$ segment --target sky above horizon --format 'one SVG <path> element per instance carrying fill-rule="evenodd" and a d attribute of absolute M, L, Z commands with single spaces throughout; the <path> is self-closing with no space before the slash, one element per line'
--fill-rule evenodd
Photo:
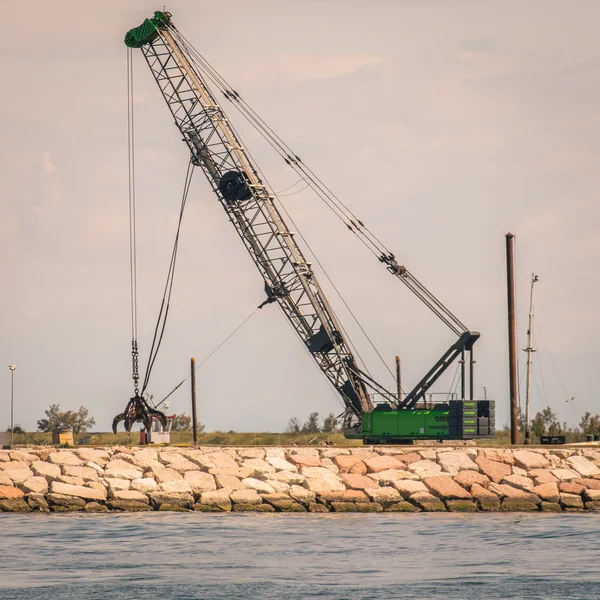
<path fill-rule="evenodd" d="M 597 106 L 600 89 L 600 5 L 597 1 L 417 0 L 363 2 L 334 0 L 196 2 L 181 0 L 166 5 L 179 29 L 245 99 L 428 288 L 481 338 L 476 347 L 476 393 L 497 399 L 497 426 L 509 421 L 505 233 L 515 233 L 520 367 L 524 370 L 530 275 L 536 272 L 533 413 L 549 406 L 572 426 L 585 411 L 599 413 L 595 377 L 600 351 L 600 203 L 600 119 Z M 74 410 L 84 404 L 96 420 L 95 430 L 106 430 L 132 394 L 128 238 L 126 32 L 163 7 L 143 1 L 93 3 L 59 0 L 52 4 L 26 1 L 6 5 L 0 38 L 6 76 L 2 105 L 3 159 L 0 168 L 0 263 L 4 285 L 0 300 L 0 355 L 5 365 L 0 381 L 0 431 L 10 424 L 10 364 L 15 364 L 15 422 L 32 431 L 50 403 Z M 373 258 L 298 179 L 227 104 L 223 107 L 275 190 L 287 190 L 281 201 L 392 370 L 396 353 L 402 357 L 404 387 L 412 388 L 455 339 L 450 332 Z M 188 375 L 190 356 L 201 362 L 265 299 L 262 281 L 200 171 L 194 177 L 184 218 L 169 323 L 148 391 L 159 400 Z M 207 430 L 282 431 L 292 415 L 304 421 L 311 411 L 341 413 L 341 403 L 275 305 L 258 312 L 197 372 L 199 415 Z M 143 371 L 159 306 L 175 233 L 188 153 L 140 52 L 134 52 L 137 199 L 139 338 Z M 323 276 L 320 282 L 376 379 L 393 390 L 394 383 Z M 169 413 L 191 413 L 188 383 L 172 395 Z M 448 391 L 454 368 L 435 390 Z"/>

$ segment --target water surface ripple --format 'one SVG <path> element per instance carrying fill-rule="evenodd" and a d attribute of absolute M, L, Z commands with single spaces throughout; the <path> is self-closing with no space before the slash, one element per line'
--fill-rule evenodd
<path fill-rule="evenodd" d="M 435 515 L 431 514 L 295 515 L 156 513 L 91 515 L 76 514 L 0 515 L 0 599 L 7 600 L 50 598 L 54 600 L 239 599 L 299 600 L 321 598 L 336 600 L 377 599 L 521 599 L 596 598 L 600 596 L 600 516 L 583 514 L 557 515 Z"/>

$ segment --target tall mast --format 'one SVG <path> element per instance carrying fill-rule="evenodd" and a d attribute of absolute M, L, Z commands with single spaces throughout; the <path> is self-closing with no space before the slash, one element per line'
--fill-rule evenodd
<path fill-rule="evenodd" d="M 534 285 L 538 280 L 538 276 L 532 272 L 531 282 L 529 311 L 527 337 L 527 346 L 524 350 L 527 354 L 526 388 L 526 404 L 525 427 L 525 437 L 524 444 L 530 444 L 530 393 L 531 381 L 532 353 L 537 351 L 532 346 L 533 324 L 534 313 L 533 312 L 533 295 Z"/>

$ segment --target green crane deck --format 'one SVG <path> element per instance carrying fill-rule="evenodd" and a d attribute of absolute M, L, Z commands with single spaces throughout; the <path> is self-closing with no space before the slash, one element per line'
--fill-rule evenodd
<path fill-rule="evenodd" d="M 362 414 L 362 431 L 354 433 L 345 432 L 348 439 L 363 439 L 364 443 L 375 444 L 404 443 L 415 440 L 462 440 L 494 437 L 495 429 L 495 402 L 491 400 L 454 401 L 435 405 L 430 409 L 385 410 L 377 409 L 372 412 Z"/>

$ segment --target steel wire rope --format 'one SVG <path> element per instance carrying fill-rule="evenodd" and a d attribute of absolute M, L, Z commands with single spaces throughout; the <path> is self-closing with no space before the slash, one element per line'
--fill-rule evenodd
<path fill-rule="evenodd" d="M 390 253 L 383 243 L 376 237 L 341 199 L 307 166 L 285 142 L 252 108 L 235 90 L 225 79 L 209 62 L 178 30 L 174 28 L 182 44 L 184 44 L 190 53 L 196 56 L 198 61 L 205 66 L 206 71 L 213 75 L 214 79 L 220 80 L 221 90 L 228 97 L 230 96 L 244 106 L 245 111 L 253 118 L 265 133 L 284 153 L 286 158 L 296 161 L 298 166 L 303 170 L 310 180 L 314 182 L 333 203 L 337 204 L 340 211 L 347 213 L 346 218 L 350 217 L 357 222 L 353 224 L 357 230 L 359 225 L 367 233 L 366 237 L 371 237 L 371 243 L 376 246 L 373 240 L 379 244 L 378 250 L 385 253 Z"/>
<path fill-rule="evenodd" d="M 136 221 L 135 172 L 135 146 L 133 68 L 132 53 L 131 48 L 126 48 L 127 84 L 127 128 L 128 150 L 128 195 L 129 217 L 129 260 L 130 282 L 131 323 L 132 345 L 132 376 L 134 383 L 134 391 L 137 396 L 139 389 L 138 385 L 139 379 L 138 336 L 137 301 L 137 254 Z"/>
<path fill-rule="evenodd" d="M 204 364 L 230 339 L 261 309 L 257 307 L 249 316 L 245 318 L 243 322 L 239 325 L 214 349 L 197 365 L 194 371 L 196 371 Z M 181 381 L 181 382 L 174 387 L 172 391 L 157 404 L 155 406 L 156 409 L 162 404 L 191 377 L 191 373 Z"/>
<path fill-rule="evenodd" d="M 391 370 L 375 346 L 362 325 L 357 318 L 334 283 L 329 275 L 305 238 L 300 231 L 297 231 L 300 237 L 306 245 L 308 249 L 323 272 L 326 278 L 332 286 L 334 290 L 362 332 L 388 372 L 393 378 L 394 376 Z M 340 320 L 332 309 L 341 327 L 343 332 L 346 336 L 351 347 L 361 362 L 368 374 L 369 372 L 368 367 L 355 346 L 350 340 L 350 339 Z M 220 91 L 224 91 L 221 84 L 208 72 L 206 68 L 202 68 L 202 64 L 196 64 L 197 67 L 215 84 Z M 260 127 L 258 127 L 252 123 L 248 117 L 246 117 L 249 121 L 263 138 L 281 156 L 274 144 L 264 134 Z M 190 54 L 196 54 L 199 59 L 197 60 L 203 60 L 200 54 L 189 44 L 183 42 L 182 44 L 187 49 Z M 298 228 L 290 214 L 282 203 L 278 203 L 294 227 L 298 230 Z M 363 239 L 359 237 L 360 241 L 379 259 L 379 255 L 370 248 Z M 256 162 L 256 167 L 263 180 L 270 186 L 266 177 L 257 165 Z M 240 138 L 230 121 L 229 126 L 233 131 L 237 138 Z M 327 205 L 335 214 L 335 209 L 331 206 L 327 204 Z M 246 151 L 253 160 L 254 160 L 248 149 L 246 147 Z M 244 112 L 238 109 L 244 117 Z M 306 181 L 306 177 L 301 177 L 301 179 Z M 275 198 L 277 198 L 279 194 L 275 194 Z M 217 72 L 213 68 L 213 72 Z M 209 64 L 209 69 L 212 69 Z"/>
<path fill-rule="evenodd" d="M 382 263 L 381 256 L 393 257 L 392 253 L 387 248 L 337 196 L 300 160 L 287 145 L 243 99 L 177 29 L 172 26 L 178 40 L 192 56 L 196 56 L 197 66 L 218 88 L 282 158 L 300 175 L 309 181 L 313 190 L 326 204 Z M 451 329 L 458 335 L 469 329 L 406 269 L 405 275 L 398 278 Z M 344 214 L 342 209 L 336 205 L 335 200 L 350 216 Z M 357 223 L 366 231 L 368 235 L 360 230 Z M 407 282 L 409 277 L 415 288 Z M 344 218 L 349 219 L 350 223 L 345 222 Z"/>
<path fill-rule="evenodd" d="M 161 305 L 153 337 L 145 376 L 141 394 L 143 395 L 149 383 L 150 375 L 157 357 L 164 334 L 170 306 L 170 302 L 173 286 L 178 247 L 183 215 L 194 170 L 191 161 L 187 169 L 182 198 L 177 229 L 175 238 Z"/>

